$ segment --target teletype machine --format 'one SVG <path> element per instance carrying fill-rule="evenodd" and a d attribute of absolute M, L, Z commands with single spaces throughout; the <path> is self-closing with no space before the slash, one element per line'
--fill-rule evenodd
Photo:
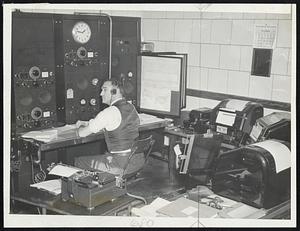
<path fill-rule="evenodd" d="M 213 110 L 211 117 L 211 124 L 214 131 L 223 135 L 223 142 L 237 147 L 243 144 L 245 144 L 246 140 L 250 133 L 253 125 L 254 125 L 257 119 L 263 116 L 263 106 L 257 103 L 232 99 L 226 99 L 219 103 Z"/>
<path fill-rule="evenodd" d="M 268 209 L 290 198 L 290 180 L 291 158 L 290 143 L 273 139 L 272 139 L 257 143 L 256 143 L 220 154 L 217 160 L 215 172 L 212 182 L 212 189 L 215 193 L 225 197 L 248 204 L 255 207 Z"/>
<path fill-rule="evenodd" d="M 291 116 L 289 112 L 274 112 L 266 116 L 262 117 L 257 120 L 250 133 L 251 143 L 256 142 L 262 141 L 268 139 L 276 139 L 285 141 L 290 142 L 291 134 Z"/>
<path fill-rule="evenodd" d="M 75 172 L 69 176 L 62 176 L 61 181 L 61 197 L 63 201 L 69 201 L 78 204 L 87 208 L 88 209 L 92 209 L 98 205 L 102 204 L 125 194 L 126 192 L 125 185 L 120 182 L 122 182 L 119 177 L 109 173 L 103 172 L 95 172 L 64 165 L 63 164 L 60 164 L 50 167 L 50 171 L 51 171 L 56 168 L 65 168 Z"/>

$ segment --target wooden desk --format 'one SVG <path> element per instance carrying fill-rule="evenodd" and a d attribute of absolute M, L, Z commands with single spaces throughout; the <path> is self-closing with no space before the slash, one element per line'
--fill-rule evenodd
<path fill-rule="evenodd" d="M 64 137 L 63 135 L 57 135 L 59 136 L 55 139 L 51 141 L 46 143 L 39 141 L 34 141 L 39 147 L 40 151 L 48 151 L 66 147 L 88 143 L 93 142 L 104 139 L 104 134 L 101 130 L 101 132 L 94 134 L 92 134 L 86 137 L 83 137 L 73 136 Z M 156 122 L 144 123 L 139 126 L 139 130 L 140 132 L 153 130 L 166 127 L 168 122 L 166 121 L 161 119 Z"/>

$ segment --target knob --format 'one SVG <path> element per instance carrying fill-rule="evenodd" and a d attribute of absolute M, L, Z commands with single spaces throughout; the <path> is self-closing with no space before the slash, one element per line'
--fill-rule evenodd
<path fill-rule="evenodd" d="M 95 106 L 96 104 L 96 99 L 92 98 L 90 101 L 90 105 Z"/>
<path fill-rule="evenodd" d="M 39 111 L 35 111 L 34 114 L 36 117 L 40 117 L 41 116 L 41 112 Z"/>
<path fill-rule="evenodd" d="M 127 72 L 129 73 L 127 74 L 129 78 L 133 77 L 133 73 L 130 71 L 131 72 Z"/>
<path fill-rule="evenodd" d="M 80 102 L 81 105 L 85 105 L 86 104 L 86 100 L 85 99 L 81 99 Z"/>
<path fill-rule="evenodd" d="M 80 55 L 84 57 L 86 54 L 85 50 L 81 50 L 80 53 Z"/>
<path fill-rule="evenodd" d="M 33 76 L 37 76 L 36 77 L 39 75 L 39 71 L 37 70 L 33 70 L 32 72 Z"/>
<path fill-rule="evenodd" d="M 96 86 L 99 80 L 97 78 L 93 78 L 92 81 L 92 85 Z"/>

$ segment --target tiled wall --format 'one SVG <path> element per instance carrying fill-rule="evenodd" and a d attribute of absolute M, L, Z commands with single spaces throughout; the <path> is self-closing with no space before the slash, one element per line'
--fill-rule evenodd
<path fill-rule="evenodd" d="M 249 97 L 290 103 L 291 81 L 291 37 L 292 33 L 291 28 L 291 15 L 274 14 L 236 13 L 208 13 L 156 12 L 146 12 L 142 14 L 142 37 L 144 41 L 154 42 L 155 46 L 155 51 L 171 51 L 184 52 L 188 53 L 188 88 Z M 252 48 L 255 24 L 277 25 L 277 38 L 272 60 L 271 73 L 271 77 L 267 77 L 251 76 L 252 52 Z M 194 108 L 207 106 L 212 107 L 218 102 L 213 100 L 206 100 L 193 97 L 188 97 L 187 104 L 187 108 Z"/>
<path fill-rule="evenodd" d="M 188 53 L 188 88 L 242 96 L 290 103 L 291 81 L 291 15 L 285 14 L 230 13 L 196 12 L 177 12 L 125 11 L 103 11 L 95 9 L 95 13 L 103 12 L 113 16 L 129 16 L 142 18 L 142 41 L 154 42 L 155 46 L 155 51 L 172 51 Z M 277 25 L 277 36 L 275 49 L 273 51 L 271 71 L 271 77 L 265 77 L 251 76 L 252 52 L 252 48 L 255 24 Z M 198 98 L 194 97 L 187 97 L 187 105 L 186 109 L 190 109 L 202 107 L 212 107 L 218 103 L 218 101 Z M 54 10 L 50 13 L 71 13 L 75 11 L 69 10 Z"/>

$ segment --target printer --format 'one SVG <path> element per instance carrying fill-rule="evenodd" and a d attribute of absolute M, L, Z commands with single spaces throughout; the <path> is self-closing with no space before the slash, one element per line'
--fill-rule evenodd
<path fill-rule="evenodd" d="M 216 160 L 215 171 L 212 180 L 212 190 L 217 194 L 255 207 L 268 209 L 290 199 L 291 175 L 290 176 L 291 166 L 291 160 L 290 143 L 273 139 L 272 139 L 252 144 L 226 152 L 220 154 Z"/>
<path fill-rule="evenodd" d="M 276 139 L 285 141 L 290 142 L 291 136 L 291 116 L 289 112 L 274 112 L 270 114 L 265 116 L 258 119 L 257 120 L 255 124 L 252 128 L 250 135 L 250 141 L 249 143 L 259 142 L 268 139 Z"/>
<path fill-rule="evenodd" d="M 223 143 L 226 143 L 236 147 L 243 145 L 246 141 L 252 129 L 252 127 L 255 123 L 257 119 L 263 116 L 263 106 L 258 103 L 233 99 L 227 99 L 220 102 L 213 110 L 211 117 L 211 126 L 212 130 L 218 133 L 223 135 Z"/>
<path fill-rule="evenodd" d="M 90 210 L 99 205 L 112 200 L 126 194 L 126 190 L 124 186 L 118 177 L 112 174 L 104 172 L 95 172 L 84 170 L 75 173 L 68 177 L 61 177 L 62 186 L 61 193 L 61 197 L 63 201 L 69 201 L 80 205 L 85 207 Z"/>

